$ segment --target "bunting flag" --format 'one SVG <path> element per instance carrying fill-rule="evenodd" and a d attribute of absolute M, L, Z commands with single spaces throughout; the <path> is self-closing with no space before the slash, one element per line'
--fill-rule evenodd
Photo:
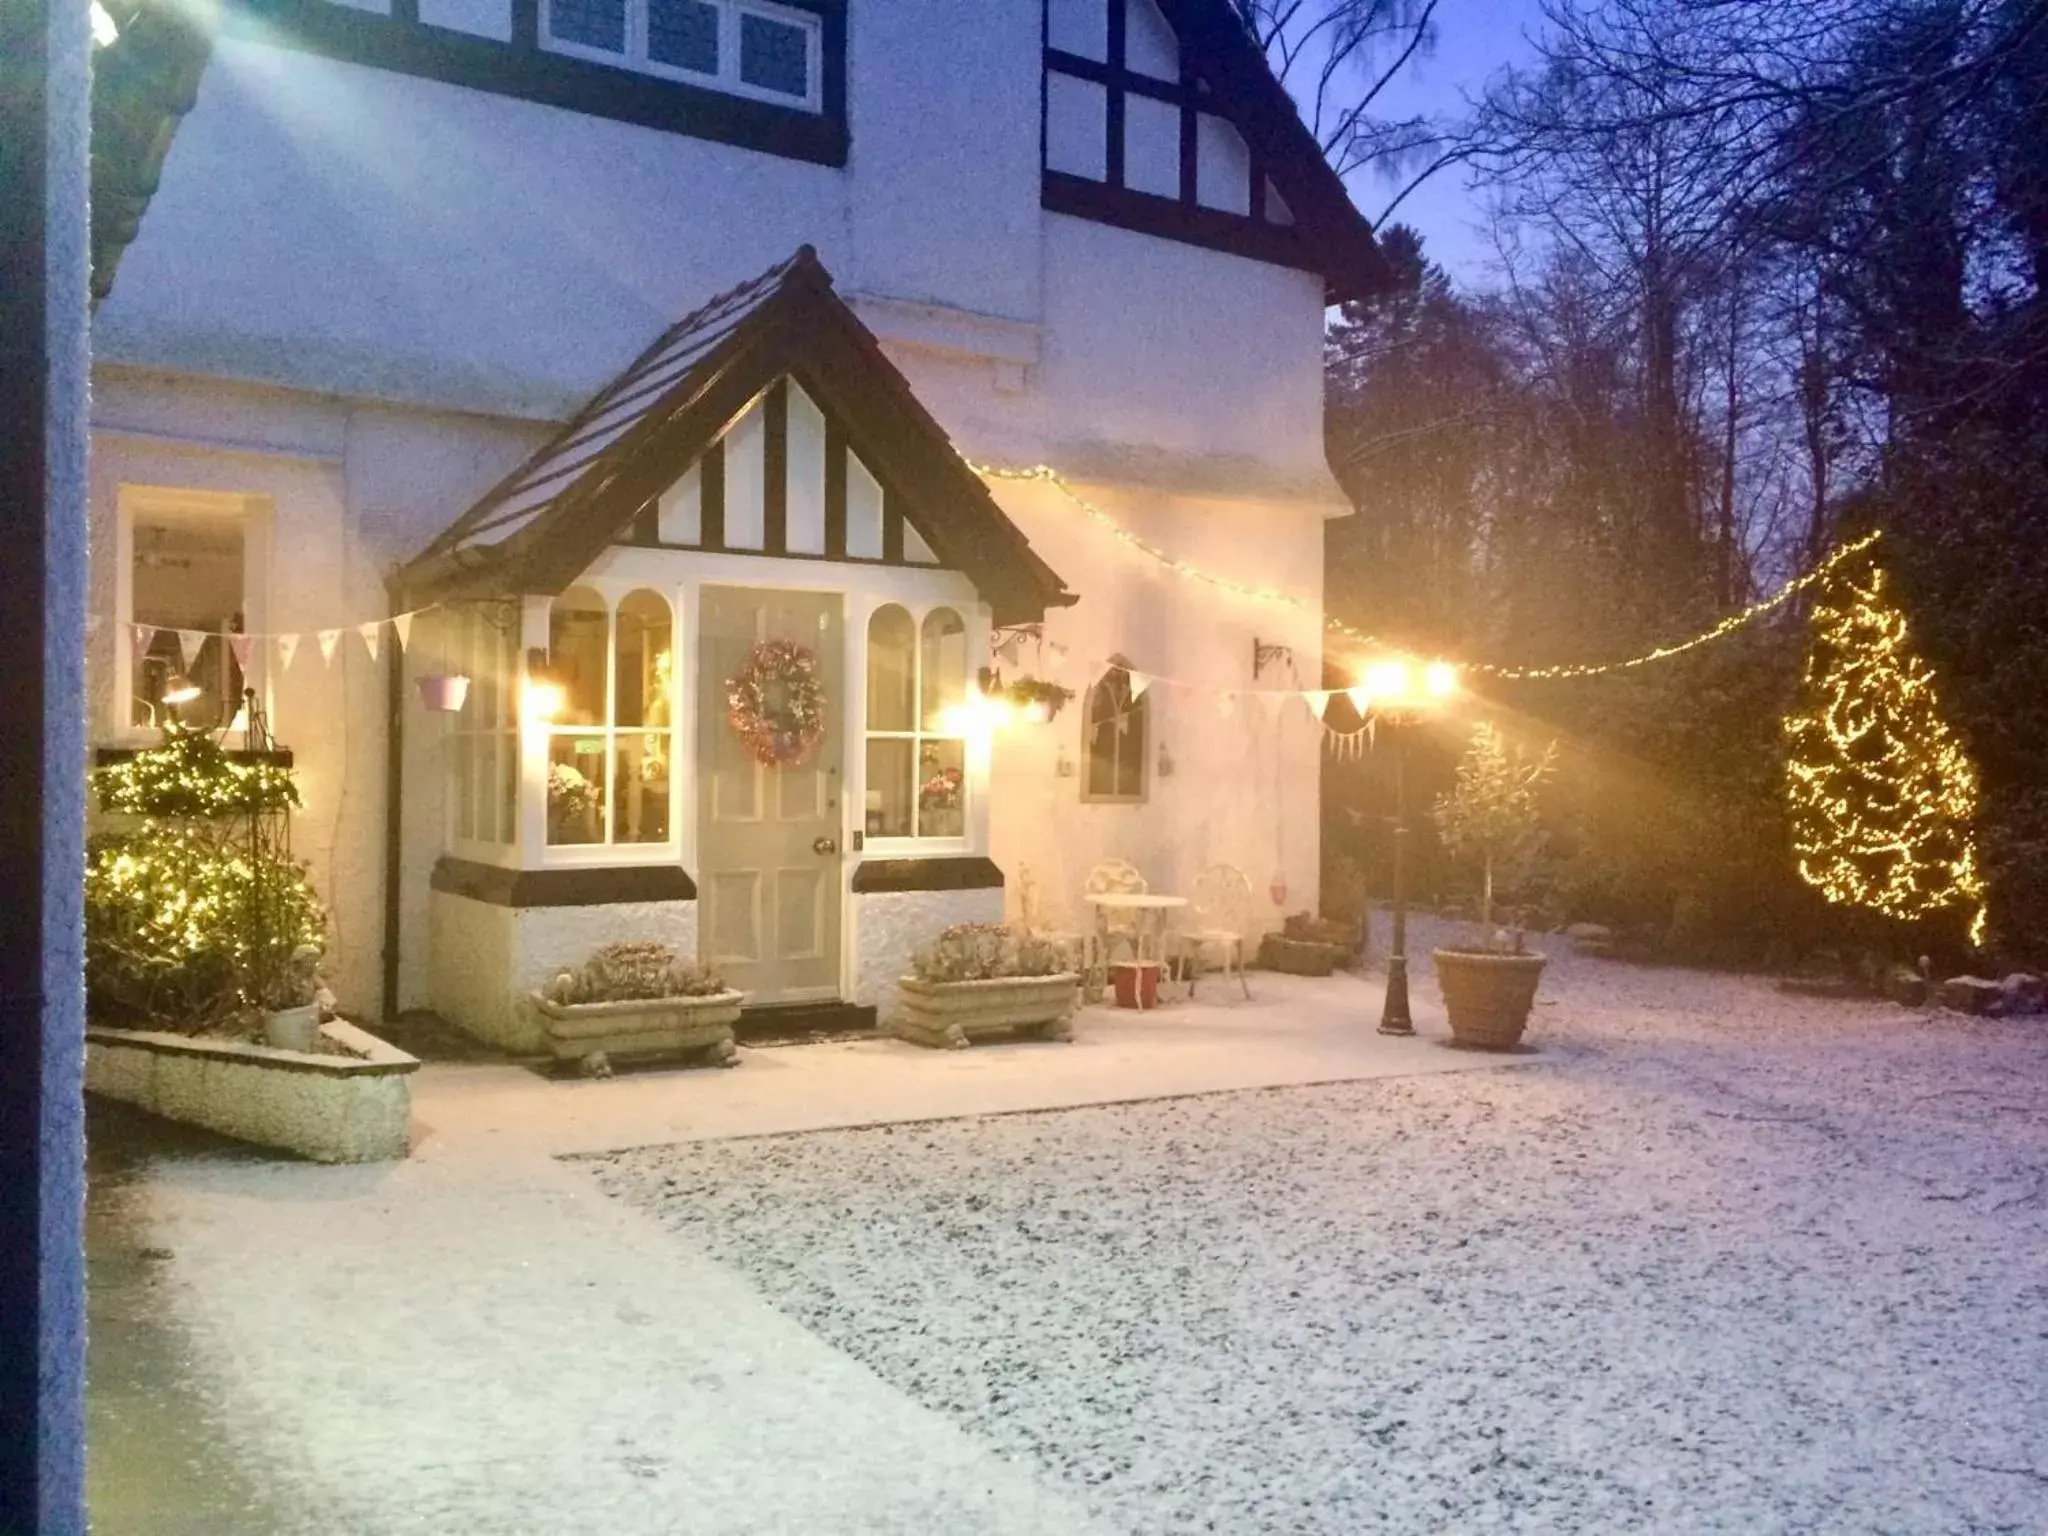
<path fill-rule="evenodd" d="M 318 630 L 317 641 L 324 664 L 331 664 L 343 631 L 338 628 Z"/>
<path fill-rule="evenodd" d="M 180 652 L 185 670 L 189 673 L 194 668 L 207 641 L 210 637 L 206 631 L 179 629 L 177 633 Z"/>
<path fill-rule="evenodd" d="M 1370 700 L 1368 690 L 1361 685 L 1345 690 L 1345 695 L 1362 718 L 1368 711 Z"/>
<path fill-rule="evenodd" d="M 1127 671 L 1130 695 L 1133 702 L 1143 697 L 1153 681 L 1149 676 L 1133 671 Z"/>
<path fill-rule="evenodd" d="M 357 631 L 361 636 L 372 662 L 378 660 L 381 629 L 381 623 L 371 622 L 358 626 Z"/>
<path fill-rule="evenodd" d="M 390 620 L 399 649 L 403 651 L 409 649 L 410 639 L 410 632 L 414 615 L 410 612 L 396 615 Z"/>
<path fill-rule="evenodd" d="M 138 624 L 129 625 L 132 660 L 138 665 L 144 661 L 150 651 L 156 631 L 152 626 Z"/>
<path fill-rule="evenodd" d="M 280 671 L 289 669 L 301 637 L 297 633 L 277 635 L 275 638 L 280 660 Z"/>
<path fill-rule="evenodd" d="M 227 637 L 229 647 L 238 669 L 246 678 L 255 648 L 255 637 L 247 634 L 232 634 Z"/>
<path fill-rule="evenodd" d="M 1315 717 L 1320 721 L 1326 714 L 1333 695 L 1332 690 L 1305 690 L 1301 696 Z"/>

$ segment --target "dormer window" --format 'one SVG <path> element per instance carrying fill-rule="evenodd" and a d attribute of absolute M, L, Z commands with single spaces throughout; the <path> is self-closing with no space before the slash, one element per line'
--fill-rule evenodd
<path fill-rule="evenodd" d="M 542 0 L 542 46 L 548 50 L 815 112 L 822 110 L 822 29 L 819 14 L 746 0 Z"/>

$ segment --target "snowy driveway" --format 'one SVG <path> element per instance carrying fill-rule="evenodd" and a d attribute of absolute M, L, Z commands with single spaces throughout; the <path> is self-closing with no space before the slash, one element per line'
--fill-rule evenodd
<path fill-rule="evenodd" d="M 1761 981 L 1567 961 L 1550 978 L 1541 1060 L 1521 1070 L 1271 1090 L 1142 1104 L 653 1149 L 584 1165 L 609 1189 L 751 1283 L 776 1309 L 1121 1532 L 2048 1531 L 2048 1019 L 1992 1022 L 1780 997 Z M 916 1458 L 918 1447 L 893 1442 L 878 1457 Z"/>

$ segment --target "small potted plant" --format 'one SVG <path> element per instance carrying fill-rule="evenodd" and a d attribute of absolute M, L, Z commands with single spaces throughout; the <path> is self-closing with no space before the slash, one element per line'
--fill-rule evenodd
<path fill-rule="evenodd" d="M 951 926 L 913 956 L 911 974 L 900 979 L 900 1006 L 894 1032 L 916 1044 L 963 1049 L 978 1035 L 1027 1031 L 1055 1040 L 1071 1040 L 1078 979 L 1055 943 L 1015 932 L 1001 924 L 968 923 Z"/>
<path fill-rule="evenodd" d="M 303 1052 L 313 1050 L 321 1018 L 321 988 L 317 971 L 322 952 L 311 944 L 300 944 L 261 982 L 260 1009 L 264 1043 L 276 1048 Z"/>
<path fill-rule="evenodd" d="M 1539 847 L 1538 786 L 1553 772 L 1555 743 L 1532 759 L 1508 747 L 1492 723 L 1481 722 L 1459 764 L 1453 789 L 1438 801 L 1433 814 L 1449 851 L 1476 860 L 1481 870 L 1480 939 L 1477 945 L 1435 949 L 1434 958 L 1455 1045 L 1479 1049 L 1510 1050 L 1521 1041 L 1547 956 L 1525 950 L 1520 926 L 1503 935 L 1493 924 L 1496 878 L 1516 875 Z"/>
<path fill-rule="evenodd" d="M 575 1060 L 588 1076 L 609 1077 L 613 1056 L 651 1056 L 701 1053 L 705 1060 L 724 1067 L 739 1064 L 733 1031 L 745 996 L 706 968 L 684 962 L 670 948 L 655 942 L 621 941 L 602 947 L 576 969 L 563 971 L 532 996 L 557 1063 Z"/>

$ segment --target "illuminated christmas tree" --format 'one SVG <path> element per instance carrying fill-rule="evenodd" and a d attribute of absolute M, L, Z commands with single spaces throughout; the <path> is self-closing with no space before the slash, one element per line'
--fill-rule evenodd
<path fill-rule="evenodd" d="M 1784 722 L 1789 758 L 1787 783 L 1793 838 L 1801 876 L 1833 903 L 1868 908 L 1907 922 L 1953 911 L 1967 917 L 1971 944 L 1982 943 L 1986 915 L 1974 837 L 1978 777 L 1963 744 L 1942 716 L 1932 667 L 1909 647 L 1906 617 L 1888 598 L 1883 570 L 1872 564 L 1861 571 L 1846 569 L 1826 584 L 1812 614 L 1813 638 L 1794 711 Z"/>

